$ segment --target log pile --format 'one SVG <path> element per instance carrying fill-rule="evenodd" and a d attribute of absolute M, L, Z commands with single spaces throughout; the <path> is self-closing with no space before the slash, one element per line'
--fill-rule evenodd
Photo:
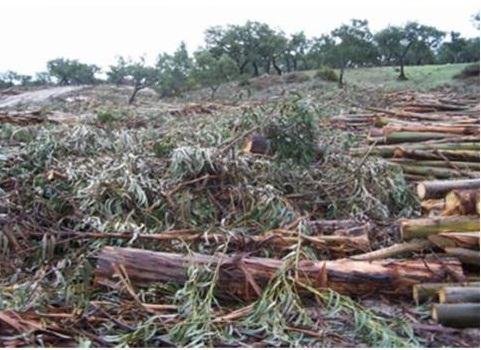
<path fill-rule="evenodd" d="M 333 124 L 342 128 L 362 128 L 368 131 L 367 141 L 372 146 L 353 150 L 353 154 L 364 154 L 368 151 L 387 159 L 391 163 L 401 167 L 409 180 L 417 181 L 426 179 L 479 178 L 479 104 L 470 99 L 456 100 L 427 94 L 417 97 L 411 96 L 401 103 L 396 104 L 397 109 L 389 109 L 369 108 L 376 113 L 369 115 L 338 116 L 333 118 Z"/>
<path fill-rule="evenodd" d="M 402 242 L 376 251 L 352 256 L 352 260 L 370 260 L 383 259 L 410 252 L 435 251 L 438 256 L 457 257 L 466 271 L 475 271 L 475 282 L 415 284 L 412 290 L 414 302 L 418 303 L 430 300 L 436 302 L 432 307 L 432 320 L 443 325 L 454 327 L 479 327 L 480 307 L 479 301 L 480 229 L 479 215 L 480 207 L 479 103 L 477 98 L 455 99 L 432 94 L 417 94 L 395 93 L 395 109 L 370 108 L 373 114 L 337 116 L 331 122 L 339 128 L 366 131 L 369 146 L 353 150 L 354 155 L 377 155 L 402 168 L 407 180 L 417 182 L 417 191 L 424 217 L 400 220 L 399 227 Z"/>
<path fill-rule="evenodd" d="M 433 181 L 420 182 L 417 186 L 417 194 L 422 201 L 422 206 L 428 218 L 410 219 L 402 220 L 400 224 L 401 235 L 402 239 L 408 241 L 414 238 L 418 240 L 423 239 L 444 251 L 446 256 L 457 257 L 468 271 L 474 267 L 479 274 L 480 257 L 479 190 L 480 183 L 478 179 L 461 179 L 459 180 Z M 479 327 L 480 303 L 479 275 L 477 275 L 478 282 L 455 284 L 422 284 L 413 286 L 413 299 L 418 303 L 429 299 L 439 302 L 432 305 L 431 315 L 433 320 L 445 326 L 456 327 Z"/>

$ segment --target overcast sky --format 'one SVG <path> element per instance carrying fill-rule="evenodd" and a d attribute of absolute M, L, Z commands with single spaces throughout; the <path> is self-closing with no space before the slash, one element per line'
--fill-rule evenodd
<path fill-rule="evenodd" d="M 304 30 L 308 36 L 318 36 L 353 18 L 369 19 L 371 30 L 376 31 L 390 24 L 397 25 L 413 20 L 436 27 L 445 31 L 456 30 L 469 37 L 479 35 L 469 18 L 479 10 L 479 1 L 473 0 L 300 0 L 121 0 L 0 0 L 0 72 L 11 69 L 27 75 L 44 69 L 47 60 L 59 57 L 76 58 L 84 62 L 97 64 L 104 67 L 114 63 L 117 55 L 136 57 L 144 55 L 152 62 L 160 51 L 172 52 L 183 39 L 191 51 L 202 45 L 204 30 L 212 25 L 241 24 L 250 19 L 267 23 L 288 33 Z"/>

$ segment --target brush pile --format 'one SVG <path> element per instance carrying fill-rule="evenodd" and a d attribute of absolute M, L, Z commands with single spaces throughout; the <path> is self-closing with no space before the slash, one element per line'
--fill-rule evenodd
<path fill-rule="evenodd" d="M 404 178 L 403 169 L 379 157 L 352 155 L 352 148 L 360 149 L 355 136 L 331 128 L 314 103 L 299 99 L 242 110 L 199 105 L 182 112 L 142 117 L 143 124 L 116 114 L 99 114 L 97 120 L 77 118 L 75 124 L 33 122 L 23 126 L 3 119 L 0 128 L 0 198 L 0 346 L 265 346 L 363 346 L 403 347 L 429 344 L 423 337 L 428 315 L 411 302 L 412 287 L 427 283 L 466 283 L 470 277 L 459 254 L 440 254 L 440 243 L 431 238 L 451 240 L 444 229 L 419 237 L 417 227 L 402 220 L 421 214 L 420 202 Z M 463 232 L 474 230 L 475 220 L 467 206 L 448 219 L 465 218 Z M 452 240 L 464 250 L 473 237 L 465 234 Z M 263 140 L 262 152 L 252 143 Z M 462 344 L 461 331 L 452 330 Z M 376 298 L 376 305 L 369 305 L 368 298 Z M 416 232 L 412 238 L 405 232 Z"/>

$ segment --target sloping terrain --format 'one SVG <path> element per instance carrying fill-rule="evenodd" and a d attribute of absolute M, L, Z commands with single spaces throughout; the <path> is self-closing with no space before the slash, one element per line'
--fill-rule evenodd
<path fill-rule="evenodd" d="M 479 211 L 443 214 L 445 202 L 428 210 L 415 191 L 417 182 L 435 179 L 436 171 L 412 175 L 408 144 L 429 143 L 433 159 L 420 159 L 450 174 L 448 179 L 463 178 L 479 179 L 479 127 L 479 86 L 458 82 L 422 93 L 413 88 L 392 93 L 373 84 L 349 84 L 343 89 L 321 80 L 264 77 L 251 81 L 250 91 L 230 83 L 214 101 L 205 101 L 205 91 L 195 91 L 179 99 L 161 100 L 148 90 L 141 93 L 135 105 L 127 105 L 128 89 L 109 86 L 86 87 L 63 95 L 50 96 L 46 105 L 37 98 L 0 109 L 0 342 L 1 346 L 255 346 L 378 347 L 430 346 L 479 347 L 479 327 L 455 327 L 438 324 L 431 319 L 431 307 L 437 296 L 413 301 L 412 287 L 427 282 L 479 285 L 479 270 L 445 248 L 447 230 L 417 220 L 463 221 L 463 231 L 475 234 L 456 236 L 454 248 L 468 249 L 479 254 Z M 465 160 L 443 160 L 439 145 L 477 143 L 478 162 Z M 402 157 L 381 156 L 391 137 L 412 137 L 413 125 L 421 139 L 390 144 L 405 150 Z M 449 135 L 460 131 L 460 123 L 468 127 L 468 135 Z M 427 235 L 411 242 L 405 233 Z M 431 134 L 446 126 L 448 137 Z"/>

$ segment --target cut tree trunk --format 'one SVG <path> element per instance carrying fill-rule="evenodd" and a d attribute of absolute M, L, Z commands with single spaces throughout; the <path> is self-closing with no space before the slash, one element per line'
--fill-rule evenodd
<path fill-rule="evenodd" d="M 231 256 L 208 256 L 199 254 L 185 255 L 150 251 L 131 248 L 123 248 L 107 246 L 103 248 L 98 257 L 95 278 L 96 283 L 114 288 L 120 288 L 116 276 L 122 270 L 132 284 L 139 286 L 148 286 L 154 283 L 174 283 L 183 284 L 188 280 L 187 270 L 192 264 L 199 267 L 209 265 L 212 270 L 218 265 L 219 271 L 216 283 L 218 293 L 227 296 L 250 299 L 259 295 L 254 291 L 265 285 L 280 272 L 285 263 L 281 260 L 243 256 L 242 254 Z M 299 261 L 297 275 L 301 282 L 319 289 L 330 288 L 340 293 L 359 295 L 374 293 L 388 293 L 401 295 L 408 294 L 414 284 L 426 282 L 441 282 L 448 276 L 458 281 L 465 279 L 461 265 L 457 259 L 439 259 L 395 260 L 382 260 L 370 262 L 345 259 L 330 261 Z"/>
<path fill-rule="evenodd" d="M 438 214 L 434 216 L 439 216 L 442 212 L 444 209 L 445 204 L 444 202 L 444 198 L 440 198 L 442 199 L 431 199 L 425 200 L 421 202 L 422 213 L 425 214 L 431 215 L 433 213 Z"/>
<path fill-rule="evenodd" d="M 480 265 L 480 254 L 479 249 L 477 250 L 473 250 L 465 248 L 459 248 L 457 247 L 453 248 L 449 247 L 444 249 L 446 253 L 450 256 L 452 256 L 458 258 L 463 264 L 472 265 Z"/>
<path fill-rule="evenodd" d="M 458 177 L 466 177 L 479 178 L 479 172 L 472 171 L 468 170 L 462 170 L 445 168 L 441 168 L 429 166 L 411 165 L 404 164 L 400 163 L 391 163 L 397 165 L 402 168 L 403 172 L 408 174 L 415 175 L 419 175 L 424 176 L 429 178 L 444 179 L 448 179 Z"/>
<path fill-rule="evenodd" d="M 429 241 L 441 248 L 454 248 L 456 247 L 474 249 L 479 250 L 479 232 L 448 232 L 442 233 L 436 235 L 432 235 L 428 237 Z"/>
<path fill-rule="evenodd" d="M 445 287 L 479 287 L 479 281 L 477 282 L 473 282 L 451 283 L 425 283 L 414 285 L 412 289 L 412 296 L 414 301 L 418 304 L 426 301 L 430 299 L 435 300 L 433 299 L 437 297 L 440 290 Z"/>
<path fill-rule="evenodd" d="M 438 168 L 445 169 L 443 168 L 454 169 L 461 171 L 474 172 L 479 172 L 480 168 L 479 162 L 463 162 L 444 160 L 425 160 L 403 159 L 394 158 L 387 161 L 393 164 L 404 166 L 413 166 L 417 167 Z"/>
<path fill-rule="evenodd" d="M 413 241 L 395 244 L 391 246 L 367 253 L 351 256 L 350 259 L 355 260 L 364 260 L 369 261 L 381 259 L 390 258 L 403 254 L 413 252 L 417 252 L 434 247 L 433 243 L 427 240 L 411 240 Z"/>
<path fill-rule="evenodd" d="M 386 136 L 394 132 L 413 132 L 436 133 L 458 134 L 465 135 L 474 135 L 479 134 L 479 126 L 448 126 L 426 125 L 388 125 L 383 127 L 383 131 Z"/>
<path fill-rule="evenodd" d="M 448 193 L 445 198 L 445 207 L 443 215 L 464 215 L 479 214 L 478 210 L 479 206 L 480 197 L 480 193 L 479 189 L 466 189 L 464 190 L 454 190 Z"/>
<path fill-rule="evenodd" d="M 270 148 L 269 145 L 269 141 L 265 136 L 257 134 L 253 134 L 255 135 L 252 135 L 247 139 L 243 148 L 243 151 L 247 153 L 266 154 L 268 153 Z"/>
<path fill-rule="evenodd" d="M 394 144 L 412 142 L 421 142 L 430 140 L 441 139 L 449 137 L 454 137 L 458 135 L 454 134 L 440 133 L 430 132 L 393 132 L 383 136 L 369 137 L 368 140 L 369 142 L 374 143 L 375 142 L 379 144 Z"/>
<path fill-rule="evenodd" d="M 433 199 L 444 198 L 446 194 L 453 190 L 468 189 L 479 189 L 480 185 L 480 181 L 478 177 L 478 179 L 464 179 L 441 181 L 428 181 L 422 182 L 417 185 L 417 194 L 421 200 L 426 199 Z"/>
<path fill-rule="evenodd" d="M 480 323 L 480 303 L 462 303 L 460 304 L 433 304 L 431 313 L 433 320 L 445 326 L 460 328 L 475 327 L 479 327 Z"/>
<path fill-rule="evenodd" d="M 439 303 L 446 303 L 450 304 L 455 303 L 480 303 L 480 287 L 444 287 L 440 289 L 439 294 Z"/>
<path fill-rule="evenodd" d="M 404 143 L 402 146 L 403 149 L 408 150 L 429 150 L 433 151 L 440 150 L 467 150 L 476 151 L 478 154 L 480 145 L 479 142 L 461 142 L 457 143 L 451 142 L 447 142 L 445 143 Z M 378 155 L 385 158 L 389 158 L 394 156 L 396 149 L 401 146 L 395 145 L 384 145 L 382 146 L 377 146 L 371 150 L 371 154 Z M 363 155 L 367 153 L 371 148 L 359 148 L 351 151 L 352 155 Z"/>
<path fill-rule="evenodd" d="M 401 147 L 396 147 L 393 154 L 393 158 L 408 158 L 416 160 L 447 160 L 454 161 L 475 162 L 479 163 L 480 157 L 479 151 L 465 150 L 424 150 L 408 149 Z"/>
<path fill-rule="evenodd" d="M 475 231 L 479 232 L 480 227 L 479 216 L 451 216 L 449 217 L 435 217 L 429 218 L 407 219 L 401 220 L 400 227 L 401 236 L 403 240 L 409 240 L 415 238 L 426 238 L 431 235 L 446 232 L 464 232 Z"/>

